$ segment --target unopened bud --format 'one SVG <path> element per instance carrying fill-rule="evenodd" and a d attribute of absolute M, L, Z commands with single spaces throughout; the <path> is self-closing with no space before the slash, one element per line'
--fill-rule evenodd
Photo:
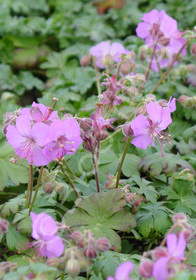
<path fill-rule="evenodd" d="M 84 256 L 91 259 L 92 258 L 96 258 L 97 257 L 97 253 L 93 245 L 91 243 L 89 244 L 88 245 L 84 250 Z"/>
<path fill-rule="evenodd" d="M 183 213 L 179 213 L 175 214 L 172 218 L 172 220 L 174 223 L 179 222 L 187 222 L 187 218 L 185 214 Z"/>
<path fill-rule="evenodd" d="M 141 115 L 145 115 L 147 113 L 146 106 L 144 105 L 136 109 L 135 114 L 136 116 Z"/>
<path fill-rule="evenodd" d="M 182 78 L 186 78 L 187 72 L 187 66 L 185 65 L 181 65 L 179 71 L 179 73 Z"/>
<path fill-rule="evenodd" d="M 110 248 L 111 247 L 109 242 L 108 239 L 104 238 L 101 238 L 97 240 L 96 243 L 96 247 L 98 251 L 103 252 L 109 250 Z"/>
<path fill-rule="evenodd" d="M 93 135 L 94 137 L 97 141 L 101 141 L 107 138 L 108 134 L 108 133 L 105 129 L 101 129 L 97 128 L 93 131 Z"/>
<path fill-rule="evenodd" d="M 85 118 L 81 119 L 83 118 L 78 118 L 79 125 L 82 130 L 85 131 L 89 131 L 92 127 L 93 123 L 92 119 L 88 118 Z"/>
<path fill-rule="evenodd" d="M 54 189 L 56 193 L 62 193 L 64 191 L 65 187 L 63 183 L 57 182 L 55 185 Z"/>
<path fill-rule="evenodd" d="M 43 185 L 43 190 L 44 192 L 49 194 L 52 193 L 52 192 L 54 188 L 54 184 L 52 182 L 48 182 Z"/>
<path fill-rule="evenodd" d="M 122 130 L 123 134 L 127 137 L 132 137 L 133 135 L 133 131 L 131 127 L 130 123 L 126 123 L 123 127 Z"/>
<path fill-rule="evenodd" d="M 196 55 L 196 43 L 192 45 L 191 48 L 191 53 L 194 55 Z"/>
<path fill-rule="evenodd" d="M 86 55 L 82 57 L 80 61 L 81 66 L 84 67 L 88 66 L 90 62 L 90 56 L 88 55 Z"/>
<path fill-rule="evenodd" d="M 76 231 L 72 233 L 71 236 L 72 240 L 76 243 L 80 241 L 82 237 L 82 234 L 78 231 Z"/>
<path fill-rule="evenodd" d="M 161 36 L 159 39 L 159 43 L 163 46 L 168 46 L 168 45 L 170 42 L 170 38 L 164 37 L 166 36 Z"/>
<path fill-rule="evenodd" d="M 83 138 L 83 144 L 82 142 L 84 149 L 85 149 L 91 152 L 94 152 L 97 146 L 97 140 L 94 138 L 90 136 L 88 135 L 90 134 L 85 134 Z"/>
<path fill-rule="evenodd" d="M 156 36 L 158 34 L 160 27 L 160 25 L 156 23 L 153 23 L 153 24 L 150 30 L 150 34 L 153 36 Z"/>
<path fill-rule="evenodd" d="M 79 261 L 73 258 L 71 258 L 71 259 L 67 261 L 66 268 L 67 273 L 72 277 L 74 278 L 75 277 L 80 273 L 80 266 Z"/>
<path fill-rule="evenodd" d="M 166 247 L 158 247 L 154 250 L 153 254 L 153 258 L 156 260 L 163 257 L 167 257 L 168 255 L 168 251 Z"/>
<path fill-rule="evenodd" d="M 142 260 L 140 264 L 138 269 L 138 273 L 143 277 L 146 278 L 148 278 L 152 277 L 153 269 L 154 264 L 153 263 L 151 260 L 145 259 L 146 260 Z"/>
<path fill-rule="evenodd" d="M 187 67 L 187 71 L 190 73 L 192 73 L 196 71 L 196 68 L 194 64 L 188 64 Z"/>
<path fill-rule="evenodd" d="M 150 49 L 147 45 L 143 45 L 141 46 L 140 46 L 138 54 L 139 55 L 139 59 L 142 61 L 146 60 L 148 55 L 148 53 Z"/>
<path fill-rule="evenodd" d="M 0 235 L 6 233 L 8 229 L 9 223 L 5 220 L 0 218 Z"/>
<path fill-rule="evenodd" d="M 157 103 L 162 107 L 167 107 L 168 106 L 168 102 L 164 99 L 160 99 L 160 101 L 159 99 Z"/>
<path fill-rule="evenodd" d="M 47 265 L 50 266 L 54 267 L 58 267 L 60 263 L 59 259 L 54 257 L 50 257 L 52 258 L 48 258 L 46 262 Z"/>

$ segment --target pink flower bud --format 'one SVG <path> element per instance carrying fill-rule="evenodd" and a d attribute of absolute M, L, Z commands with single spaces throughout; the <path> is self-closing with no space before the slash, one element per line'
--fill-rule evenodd
<path fill-rule="evenodd" d="M 84 256 L 88 258 L 96 258 L 97 257 L 97 253 L 94 247 L 90 242 L 88 245 L 84 250 Z"/>
<path fill-rule="evenodd" d="M 187 222 L 187 218 L 185 214 L 183 213 L 179 213 L 175 214 L 172 218 L 172 219 L 174 223 L 181 221 L 183 222 Z"/>
<path fill-rule="evenodd" d="M 80 241 L 82 237 L 82 234 L 78 231 L 76 231 L 72 233 L 71 236 L 72 240 L 76 243 Z"/>
<path fill-rule="evenodd" d="M 95 128 L 94 132 L 93 130 L 93 135 L 97 141 L 101 141 L 107 138 L 108 134 L 108 132 L 104 129 Z"/>
<path fill-rule="evenodd" d="M 152 277 L 153 268 L 154 264 L 151 260 L 145 259 L 146 260 L 142 260 L 140 264 L 138 269 L 138 273 L 143 277 L 145 278 L 149 278 Z"/>
<path fill-rule="evenodd" d="M 46 262 L 47 265 L 49 266 L 58 267 L 60 263 L 60 260 L 58 258 L 52 257 L 53 258 L 48 258 Z"/>
<path fill-rule="evenodd" d="M 123 134 L 127 137 L 132 137 L 133 135 L 133 129 L 132 131 L 130 123 L 126 123 L 123 127 L 122 130 Z"/>
<path fill-rule="evenodd" d="M 82 142 L 84 149 L 85 149 L 91 152 L 94 152 L 97 146 L 97 140 L 89 135 L 89 134 L 86 133 L 83 138 L 83 144 Z"/>
<path fill-rule="evenodd" d="M 168 255 L 168 249 L 165 247 L 158 247 L 154 250 L 153 254 L 153 258 L 156 260 L 163 257 L 167 257 Z"/>
<path fill-rule="evenodd" d="M 87 131 L 91 129 L 93 125 L 93 123 L 92 119 L 88 118 L 85 118 L 81 119 L 83 118 L 78 118 L 79 125 L 82 130 Z"/>
<path fill-rule="evenodd" d="M 0 218 L 0 235 L 6 233 L 7 232 L 9 223 L 5 220 Z"/>
<path fill-rule="evenodd" d="M 111 247 L 109 242 L 107 238 L 101 238 L 97 240 L 96 243 L 96 247 L 98 251 L 103 252 L 109 250 L 110 248 Z"/>
<path fill-rule="evenodd" d="M 90 62 L 90 56 L 88 55 L 86 55 L 82 57 L 80 61 L 81 66 L 84 67 L 88 66 Z"/>
<path fill-rule="evenodd" d="M 170 42 L 170 38 L 164 37 L 166 36 L 161 36 L 159 39 L 159 43 L 163 46 L 168 46 L 168 45 Z"/>
<path fill-rule="evenodd" d="M 191 53 L 194 55 L 196 55 L 196 43 L 192 45 L 191 48 Z"/>

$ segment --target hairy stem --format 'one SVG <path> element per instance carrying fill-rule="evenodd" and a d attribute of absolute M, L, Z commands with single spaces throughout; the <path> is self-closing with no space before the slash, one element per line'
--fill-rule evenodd
<path fill-rule="evenodd" d="M 32 194 L 33 182 L 33 169 L 32 165 L 29 165 L 29 172 L 28 183 L 27 194 L 26 199 L 25 208 L 28 208 L 30 204 Z"/>
<path fill-rule="evenodd" d="M 95 62 L 95 59 L 93 59 L 93 63 L 95 71 L 96 76 L 97 88 L 98 92 L 98 96 L 101 96 L 101 89 L 100 82 L 98 74 L 98 69 Z"/>
<path fill-rule="evenodd" d="M 37 181 L 37 185 L 36 186 L 35 191 L 31 205 L 29 208 L 29 213 L 30 213 L 32 209 L 35 202 L 36 197 L 38 192 L 39 186 L 40 188 L 41 179 L 43 171 L 44 166 L 43 165 L 40 169 L 39 176 Z"/>
<path fill-rule="evenodd" d="M 59 165 L 63 174 L 71 186 L 73 190 L 77 197 L 78 199 L 79 195 L 79 194 L 76 189 L 72 181 L 66 172 L 61 163 L 59 163 Z"/>
<path fill-rule="evenodd" d="M 100 192 L 99 181 L 98 175 L 97 160 L 95 160 L 95 157 L 93 151 L 92 154 L 92 160 L 95 173 L 95 177 L 97 189 L 97 192 Z"/>
<path fill-rule="evenodd" d="M 196 246 L 196 242 L 195 242 L 188 253 L 184 261 L 185 265 L 187 263 Z"/>
<path fill-rule="evenodd" d="M 123 154 L 121 160 L 118 171 L 117 176 L 116 184 L 116 188 L 118 188 L 120 177 L 122 168 L 126 154 L 130 143 L 130 138 L 128 138 L 127 141 Z"/>
<path fill-rule="evenodd" d="M 190 39 L 186 41 L 182 46 L 178 52 L 169 66 L 166 71 L 163 75 L 159 81 L 155 86 L 150 93 L 150 94 L 154 93 L 154 92 L 159 86 L 168 74 L 171 69 L 178 58 L 180 54 L 186 46 L 190 41 Z"/>

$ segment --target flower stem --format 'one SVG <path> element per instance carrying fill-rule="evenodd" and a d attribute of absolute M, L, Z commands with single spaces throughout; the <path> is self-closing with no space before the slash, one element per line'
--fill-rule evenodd
<path fill-rule="evenodd" d="M 67 170 L 71 173 L 74 178 L 79 179 L 77 176 L 72 170 L 69 166 L 66 160 L 64 158 L 62 161 L 65 166 L 66 166 Z"/>
<path fill-rule="evenodd" d="M 95 177 L 97 189 L 97 192 L 100 192 L 99 183 L 98 173 L 97 164 L 97 160 L 95 160 L 94 154 L 92 151 L 92 160 L 94 168 L 95 173 Z"/>
<path fill-rule="evenodd" d="M 77 197 L 78 199 L 79 195 L 79 194 L 76 189 L 72 181 L 66 172 L 61 163 L 59 163 L 59 165 L 63 174 L 71 186 L 73 190 Z"/>
<path fill-rule="evenodd" d="M 186 41 L 182 46 L 178 52 L 169 66 L 166 71 L 163 75 L 159 81 L 155 86 L 150 93 L 150 94 L 154 93 L 154 92 L 159 86 L 168 74 L 171 69 L 178 58 L 180 54 L 186 46 L 190 41 L 190 39 Z"/>
<path fill-rule="evenodd" d="M 120 177 L 123 164 L 127 151 L 130 143 L 130 136 L 127 140 L 127 142 L 122 156 L 118 171 L 117 176 L 116 184 L 116 188 L 118 188 Z"/>
<path fill-rule="evenodd" d="M 29 172 L 28 183 L 27 194 L 26 199 L 25 208 L 28 208 L 30 203 L 32 193 L 33 181 L 33 169 L 32 165 L 29 165 Z"/>
<path fill-rule="evenodd" d="M 97 88 L 98 92 L 98 96 L 101 96 L 101 89 L 100 82 L 98 74 L 98 69 L 95 62 L 95 59 L 93 59 L 93 63 L 95 71 L 96 76 Z"/>
<path fill-rule="evenodd" d="M 150 70 L 152 63 L 153 57 L 154 57 L 157 44 L 158 43 L 154 43 L 152 50 L 152 51 L 149 63 L 148 64 L 147 68 L 145 72 L 145 80 L 147 81 L 150 71 Z"/>
<path fill-rule="evenodd" d="M 29 209 L 29 213 L 30 213 L 32 209 L 37 195 L 38 191 L 41 181 L 41 179 L 43 171 L 44 166 L 43 165 L 40 169 L 39 176 L 37 181 L 37 185 L 36 186 L 35 191 L 31 205 Z"/>
<path fill-rule="evenodd" d="M 187 263 L 196 246 L 196 242 L 195 242 L 188 253 L 184 261 L 185 265 Z"/>

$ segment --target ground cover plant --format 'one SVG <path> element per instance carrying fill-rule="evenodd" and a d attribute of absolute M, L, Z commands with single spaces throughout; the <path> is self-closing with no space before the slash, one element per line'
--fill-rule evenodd
<path fill-rule="evenodd" d="M 1 131 L 0 138 L 0 243 L 0 279 L 72 279 L 109 280 L 152 279 L 160 280 L 175 279 L 196 279 L 196 205 L 195 181 L 196 173 L 196 109 L 196 22 L 192 11 L 196 5 L 195 1 L 184 2 L 180 1 L 118 1 L 114 0 L 88 1 L 44 0 L 40 1 L 2 0 L 0 4 L 0 91 L 1 95 L 0 104 Z"/>

